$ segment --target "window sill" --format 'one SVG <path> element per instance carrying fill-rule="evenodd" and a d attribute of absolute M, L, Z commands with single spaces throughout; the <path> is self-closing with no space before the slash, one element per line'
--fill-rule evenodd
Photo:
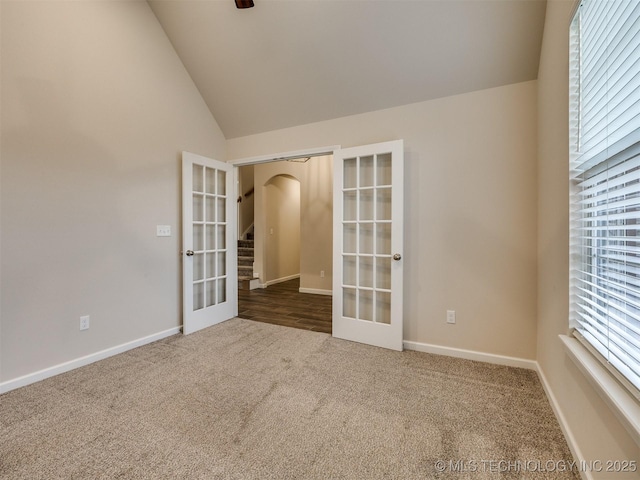
<path fill-rule="evenodd" d="M 640 444 L 640 406 L 634 397 L 607 370 L 577 339 L 566 335 L 559 335 L 567 354 L 592 385 L 600 396 L 611 409 L 630 435 L 639 446 Z"/>

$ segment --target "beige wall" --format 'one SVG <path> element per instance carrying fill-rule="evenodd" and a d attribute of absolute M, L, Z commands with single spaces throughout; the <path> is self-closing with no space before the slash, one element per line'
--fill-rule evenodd
<path fill-rule="evenodd" d="M 283 175 L 276 175 L 267 181 L 264 187 L 264 202 L 265 234 L 262 236 L 265 256 L 264 280 L 267 284 L 300 275 L 300 182 L 296 179 Z"/>
<path fill-rule="evenodd" d="M 538 309 L 539 319 L 537 343 L 538 361 L 569 428 L 569 433 L 577 449 L 576 454 L 588 460 L 636 460 L 640 465 L 640 450 L 565 353 L 557 336 L 568 332 L 569 235 L 568 184 L 568 30 L 573 0 L 550 0 L 548 4 L 538 83 L 538 126 L 539 130 L 538 211 Z M 593 474 L 593 478 L 609 479 L 618 478 L 640 478 L 637 472 L 626 476 L 602 472 Z"/>
<path fill-rule="evenodd" d="M 225 139 L 146 2 L 2 2 L 2 104 L 1 199 L 2 363 L 1 382 L 180 325 L 180 152 L 184 150 L 221 159 L 225 156 Z M 156 238 L 156 224 L 171 224 L 171 238 Z M 90 330 L 79 332 L 79 316 L 91 315 Z"/>
<path fill-rule="evenodd" d="M 332 287 L 332 171 L 332 156 L 310 158 L 306 163 L 287 162 L 283 161 L 256 165 L 254 170 L 255 194 L 255 263 L 254 272 L 261 274 L 261 284 L 279 278 L 271 274 L 265 277 L 266 251 L 264 241 L 269 236 L 269 227 L 266 222 L 264 185 L 277 175 L 288 175 L 300 181 L 300 227 L 299 268 L 301 288 L 330 292 Z M 321 277 L 320 271 L 324 271 L 325 276 Z"/>
<path fill-rule="evenodd" d="M 300 261 L 301 279 L 301 288 L 309 290 L 330 293 L 332 289 L 333 247 L 333 156 L 324 156 L 311 158 L 306 164 L 306 168 L 300 173 L 300 178 L 302 187 L 301 196 L 301 257 Z M 320 275 L 324 271 L 324 278 Z"/>
<path fill-rule="evenodd" d="M 2 381 L 3 364 L 2 331 L 2 293 L 3 289 L 2 282 L 2 276 L 1 272 L 3 263 L 2 258 L 2 232 L 3 228 L 2 211 L 2 197 L 1 193 L 2 179 L 2 147 L 4 134 L 1 130 L 2 120 L 1 116 L 3 109 L 3 99 L 1 94 L 2 86 L 2 76 L 3 70 L 1 58 L 2 59 L 1 54 L 3 50 L 2 33 L 2 5 L 3 1 L 0 1 L 0 384 Z"/>
<path fill-rule="evenodd" d="M 534 81 L 277 131 L 227 141 L 228 158 L 232 159 L 339 144 L 345 147 L 398 139 L 405 139 L 405 193 L 404 304 L 406 340 L 530 359 L 535 359 L 536 317 L 536 85 Z M 446 309 L 457 310 L 457 325 L 446 325 Z"/>

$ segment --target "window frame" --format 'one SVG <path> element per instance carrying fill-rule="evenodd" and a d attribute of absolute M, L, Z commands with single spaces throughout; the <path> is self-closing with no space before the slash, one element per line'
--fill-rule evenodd
<path fill-rule="evenodd" d="M 590 157 L 581 153 L 583 103 L 582 94 L 582 29 L 576 30 L 575 22 L 580 22 L 581 7 L 588 2 L 595 2 L 599 0 L 584 0 L 577 3 L 576 7 L 570 18 L 569 55 L 569 99 L 570 203 L 570 289 L 569 320 L 572 335 L 585 351 L 600 363 L 619 385 L 623 387 L 636 406 L 640 405 L 640 384 L 636 384 L 630 379 L 640 375 L 634 368 L 628 368 L 633 375 L 629 378 L 608 359 L 604 356 L 602 350 L 611 356 L 613 350 L 597 340 L 591 332 L 591 338 L 584 325 L 592 326 L 600 322 L 596 317 L 589 320 L 580 320 L 579 307 L 584 309 L 578 301 L 577 285 L 585 280 L 577 277 L 586 275 L 591 278 L 598 278 L 597 266 L 589 263 L 585 258 L 598 259 L 599 253 L 591 253 L 602 249 L 607 250 L 611 248 L 605 241 L 605 247 L 597 246 L 590 242 L 580 243 L 577 240 L 579 236 L 597 239 L 603 238 L 609 241 L 608 233 L 601 238 L 598 233 L 590 236 L 575 233 L 585 231 L 584 226 L 586 222 L 580 207 L 585 201 L 580 195 L 580 184 L 584 179 L 582 175 L 595 169 L 608 170 L 640 157 L 640 126 L 636 128 L 637 119 L 633 117 L 630 123 L 633 129 L 632 133 L 610 145 L 608 144 L 609 132 L 607 128 L 606 148 L 594 149 L 589 153 L 596 153 Z M 594 377 L 594 368 L 586 368 L 584 362 L 578 361 L 582 357 L 575 354 L 575 347 L 572 347 L 570 357 L 580 365 L 582 371 Z M 614 290 L 602 286 L 611 282 L 605 281 L 594 281 L 591 294 L 603 290 L 610 293 Z M 606 316 L 606 344 L 611 344 L 610 324 L 615 323 L 610 316 Z M 640 439 L 640 426 L 636 425 L 631 427 L 636 439 Z M 608 92 L 605 96 L 607 122 L 609 111 Z M 601 230 L 607 231 L 613 228 L 606 223 Z M 628 230 L 624 222 L 618 230 Z M 625 234 L 622 241 L 626 243 L 629 237 Z M 598 381 L 600 387 L 608 382 Z M 638 222 L 640 224 L 640 212 L 637 212 Z M 603 302 L 609 307 L 613 302 Z M 636 187 L 640 193 L 640 182 Z M 640 230 L 637 238 L 640 242 Z M 597 227 L 591 226 L 592 231 Z M 568 343 L 563 339 L 567 348 Z M 630 350 L 635 353 L 633 346 Z M 619 398 L 618 392 L 614 395 Z"/>

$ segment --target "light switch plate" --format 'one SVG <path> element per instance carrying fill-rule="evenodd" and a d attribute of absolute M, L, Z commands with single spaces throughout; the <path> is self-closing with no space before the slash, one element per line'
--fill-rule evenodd
<path fill-rule="evenodd" d="M 171 226 L 169 225 L 157 225 L 157 237 L 170 237 L 171 235 Z"/>

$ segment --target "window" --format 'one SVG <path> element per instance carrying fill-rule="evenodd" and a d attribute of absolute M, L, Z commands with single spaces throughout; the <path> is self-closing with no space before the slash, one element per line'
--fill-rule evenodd
<path fill-rule="evenodd" d="M 570 323 L 579 335 L 629 388 L 636 397 L 640 399 L 640 2 L 636 0 L 582 0 L 571 23 L 570 53 L 571 269 Z"/>

